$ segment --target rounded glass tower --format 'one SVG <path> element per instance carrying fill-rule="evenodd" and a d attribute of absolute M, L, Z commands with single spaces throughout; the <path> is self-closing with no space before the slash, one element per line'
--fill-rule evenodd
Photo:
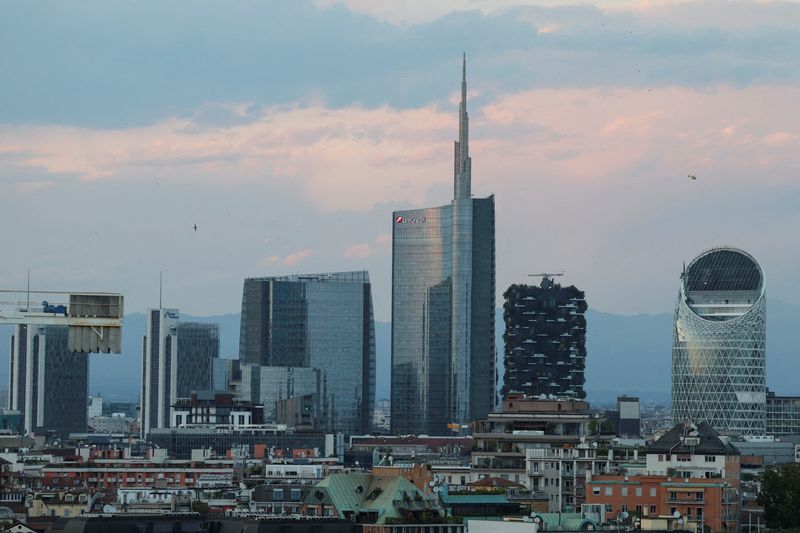
<path fill-rule="evenodd" d="M 719 247 L 705 251 L 684 268 L 674 319 L 672 374 L 673 421 L 677 423 L 689 419 L 707 422 L 718 431 L 747 435 L 759 435 L 765 433 L 766 400 L 765 339 L 766 301 L 764 275 L 756 260 L 744 251 L 727 247 Z"/>

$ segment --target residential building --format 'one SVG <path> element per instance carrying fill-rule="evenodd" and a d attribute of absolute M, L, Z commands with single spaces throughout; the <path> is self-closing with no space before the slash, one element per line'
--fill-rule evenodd
<path fill-rule="evenodd" d="M 564 287 L 554 282 L 550 274 L 543 276 L 540 286 L 524 285 L 511 285 L 504 294 L 504 310 L 505 332 L 503 337 L 505 346 L 505 371 L 502 392 L 503 397 L 512 392 L 531 396 L 550 395 L 561 397 L 585 398 L 584 383 L 584 374 L 586 354 L 586 320 L 584 315 L 587 308 L 584 292 L 574 286 Z"/>
<path fill-rule="evenodd" d="M 673 422 L 677 423 L 689 419 L 708 422 L 715 430 L 745 435 L 763 435 L 766 430 L 766 373 L 765 369 L 766 313 L 765 279 L 761 268 L 753 257 L 744 251 L 728 247 L 716 247 L 701 253 L 683 270 L 674 321 L 672 364 L 672 388 Z"/>
<path fill-rule="evenodd" d="M 676 425 L 646 449 L 646 475 L 593 475 L 587 483 L 586 504 L 604 504 L 606 509 L 604 522 L 613 521 L 623 512 L 637 512 L 641 517 L 661 518 L 678 514 L 689 524 L 702 531 L 703 524 L 713 532 L 734 530 L 738 522 L 740 478 L 740 452 L 722 437 L 706 422 L 686 421 Z"/>
<path fill-rule="evenodd" d="M 358 472 L 351 472 L 344 474 L 332 474 L 315 485 L 306 500 L 304 508 L 307 514 L 314 516 L 329 516 L 337 518 L 344 518 L 363 525 L 364 533 L 384 533 L 408 531 L 409 524 L 417 531 L 439 531 L 443 533 L 463 533 L 464 525 L 447 522 L 444 511 L 436 499 L 431 498 L 402 475 L 382 476 Z"/>
<path fill-rule="evenodd" d="M 170 426 L 175 428 L 200 426 L 205 427 L 223 426 L 235 429 L 244 428 L 263 423 L 263 407 L 245 400 L 234 398 L 234 394 L 226 391 L 195 391 L 187 398 L 179 398 L 172 407 L 172 417 Z"/>
<path fill-rule="evenodd" d="M 65 437 L 72 432 L 84 432 L 87 426 L 88 378 L 88 358 L 87 354 L 68 352 L 68 326 L 16 325 L 11 339 L 10 364 L 10 409 L 22 413 L 24 432 L 33 433 L 54 432 Z"/>
<path fill-rule="evenodd" d="M 437 207 L 398 211 L 393 213 L 391 429 L 393 434 L 418 434 L 441 435 L 450 433 L 448 424 L 466 425 L 487 415 L 495 406 L 495 216 L 494 197 L 474 198 L 471 189 L 471 160 L 468 147 L 468 122 L 466 93 L 466 67 L 464 62 L 459 113 L 459 139 L 455 143 L 454 196 L 449 204 Z"/>
<path fill-rule="evenodd" d="M 739 499 L 736 489 L 721 479 L 691 478 L 676 479 L 663 475 L 650 475 L 633 477 L 618 475 L 598 475 L 587 482 L 587 505 L 602 504 L 605 509 L 601 522 L 616 524 L 623 512 L 649 519 L 672 517 L 677 513 L 684 521 L 682 529 L 700 531 L 703 525 L 709 532 L 735 531 L 738 523 L 738 509 Z"/>
<path fill-rule="evenodd" d="M 528 464 L 528 450 L 544 450 L 532 453 L 531 457 L 545 457 L 551 448 L 575 448 L 588 438 L 587 427 L 590 420 L 589 407 L 587 402 L 570 398 L 552 399 L 531 398 L 520 395 L 511 395 L 503 401 L 502 411 L 490 413 L 486 419 L 478 421 L 473 432 L 475 443 L 471 458 L 472 474 L 479 477 L 499 477 L 523 484 L 531 491 L 542 491 L 545 486 L 541 474 Z M 554 473 L 552 477 L 560 495 L 561 484 L 560 476 Z M 553 507 L 563 503 L 553 490 Z M 548 481 L 547 488 L 552 482 Z"/>
<path fill-rule="evenodd" d="M 291 397 L 284 395 L 289 374 L 313 376 L 316 371 L 319 380 L 318 389 L 310 386 L 294 391 L 292 395 L 317 394 L 318 425 L 324 430 L 351 433 L 368 432 L 371 427 L 375 389 L 375 351 L 374 324 L 370 280 L 366 271 L 250 278 L 244 281 L 240 343 L 240 358 L 242 365 L 242 396 L 264 404 L 266 420 L 272 420 L 276 401 Z M 278 389 L 269 392 L 273 384 Z"/>

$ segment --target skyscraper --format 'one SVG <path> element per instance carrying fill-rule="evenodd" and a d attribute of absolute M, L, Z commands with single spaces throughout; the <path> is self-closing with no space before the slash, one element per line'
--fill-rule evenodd
<path fill-rule="evenodd" d="M 63 436 L 73 432 L 85 432 L 87 427 L 88 381 L 88 355 L 68 351 L 68 326 L 17 325 L 11 340 L 10 365 L 10 409 L 22 412 L 24 429 L 29 432 L 53 431 Z"/>
<path fill-rule="evenodd" d="M 149 309 L 147 317 L 147 335 L 143 338 L 142 361 L 142 397 L 141 423 L 142 433 L 145 437 L 151 429 L 169 427 L 171 419 L 171 410 L 177 399 L 189 397 L 194 390 L 206 390 L 211 388 L 213 384 L 212 374 L 213 362 L 219 355 L 219 332 L 217 324 L 180 322 L 178 309 Z"/>
<path fill-rule="evenodd" d="M 219 357 L 220 344 L 219 331 L 219 325 L 215 323 L 178 322 L 177 367 L 173 374 L 175 395 L 173 400 L 179 398 L 189 398 L 193 391 L 207 391 L 214 389 L 213 376 L 213 369 L 216 361 Z"/>
<path fill-rule="evenodd" d="M 765 283 L 762 270 L 754 258 L 742 250 L 719 246 L 702 253 L 684 268 L 675 312 L 672 367 L 673 421 L 677 423 L 689 419 L 707 421 L 715 430 L 742 434 L 764 434 L 766 421 L 765 325 L 766 309 Z"/>
<path fill-rule="evenodd" d="M 487 415 L 495 404 L 495 358 L 494 335 L 495 251 L 494 196 L 473 199 L 471 189 L 471 160 L 468 147 L 468 129 L 466 67 L 465 60 L 462 67 L 461 103 L 459 109 L 459 137 L 454 150 L 454 197 L 451 203 L 438 207 L 393 212 L 392 331 L 392 383 L 391 426 L 394 433 L 444 434 L 449 423 L 465 424 Z"/>
<path fill-rule="evenodd" d="M 587 306 L 583 293 L 574 286 L 564 287 L 553 282 L 552 277 L 544 276 L 540 286 L 516 284 L 509 287 L 505 293 L 504 313 L 505 329 L 504 337 L 505 352 L 504 356 L 505 370 L 502 392 L 503 398 L 509 393 L 521 393 L 532 396 L 543 394 L 585 399 L 584 383 L 586 326 L 585 313 Z"/>
<path fill-rule="evenodd" d="M 292 382 L 299 395 L 310 394 L 314 374 L 307 369 L 317 369 L 320 381 L 319 422 L 323 430 L 356 433 L 369 431 L 374 403 L 375 383 L 375 344 L 371 285 L 366 271 L 258 278 L 249 278 L 244 281 L 240 341 L 240 359 L 242 363 L 242 388 L 254 387 L 257 379 L 260 392 L 252 391 L 251 397 L 264 396 L 260 401 L 286 399 L 285 392 L 265 390 L 265 386 L 270 383 L 282 391 L 291 390 L 287 383 Z M 278 366 L 304 370 L 290 372 L 278 370 Z M 265 414 L 274 412 L 274 405 L 264 405 Z M 251 368 L 254 366 L 276 368 L 274 372 Z"/>

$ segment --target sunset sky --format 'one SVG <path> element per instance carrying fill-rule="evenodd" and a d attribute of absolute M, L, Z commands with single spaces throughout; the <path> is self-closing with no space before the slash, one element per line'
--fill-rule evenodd
<path fill-rule="evenodd" d="M 313 272 L 369 269 L 377 320 L 390 319 L 392 210 L 450 202 L 462 50 L 467 56 L 474 195 L 496 194 L 498 306 L 504 289 L 531 273 L 566 270 L 564 281 L 584 289 L 592 308 L 622 314 L 666 312 L 674 306 L 681 266 L 707 247 L 725 243 L 749 251 L 765 269 L 769 297 L 800 304 L 800 2 L 563 2 L 375 0 L 255 2 L 89 0 L 80 3 L 0 1 L 0 222 L 3 228 L 0 288 L 24 287 L 29 267 L 34 289 L 122 291 L 128 313 L 158 305 L 158 272 L 164 274 L 164 303 L 195 315 L 239 312 L 243 277 Z"/>

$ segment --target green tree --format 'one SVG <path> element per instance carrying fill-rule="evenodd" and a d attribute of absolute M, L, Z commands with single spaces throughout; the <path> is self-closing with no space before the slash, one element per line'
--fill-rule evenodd
<path fill-rule="evenodd" d="M 764 515 L 768 528 L 778 528 L 783 529 L 800 527 L 800 513 L 796 510 L 800 509 L 800 464 L 787 464 L 775 470 L 769 470 L 763 475 L 761 492 L 758 497 L 758 503 L 764 507 Z"/>
<path fill-rule="evenodd" d="M 192 511 L 203 514 L 207 514 L 210 509 L 209 505 L 205 502 L 198 500 L 194 500 L 191 505 Z"/>

